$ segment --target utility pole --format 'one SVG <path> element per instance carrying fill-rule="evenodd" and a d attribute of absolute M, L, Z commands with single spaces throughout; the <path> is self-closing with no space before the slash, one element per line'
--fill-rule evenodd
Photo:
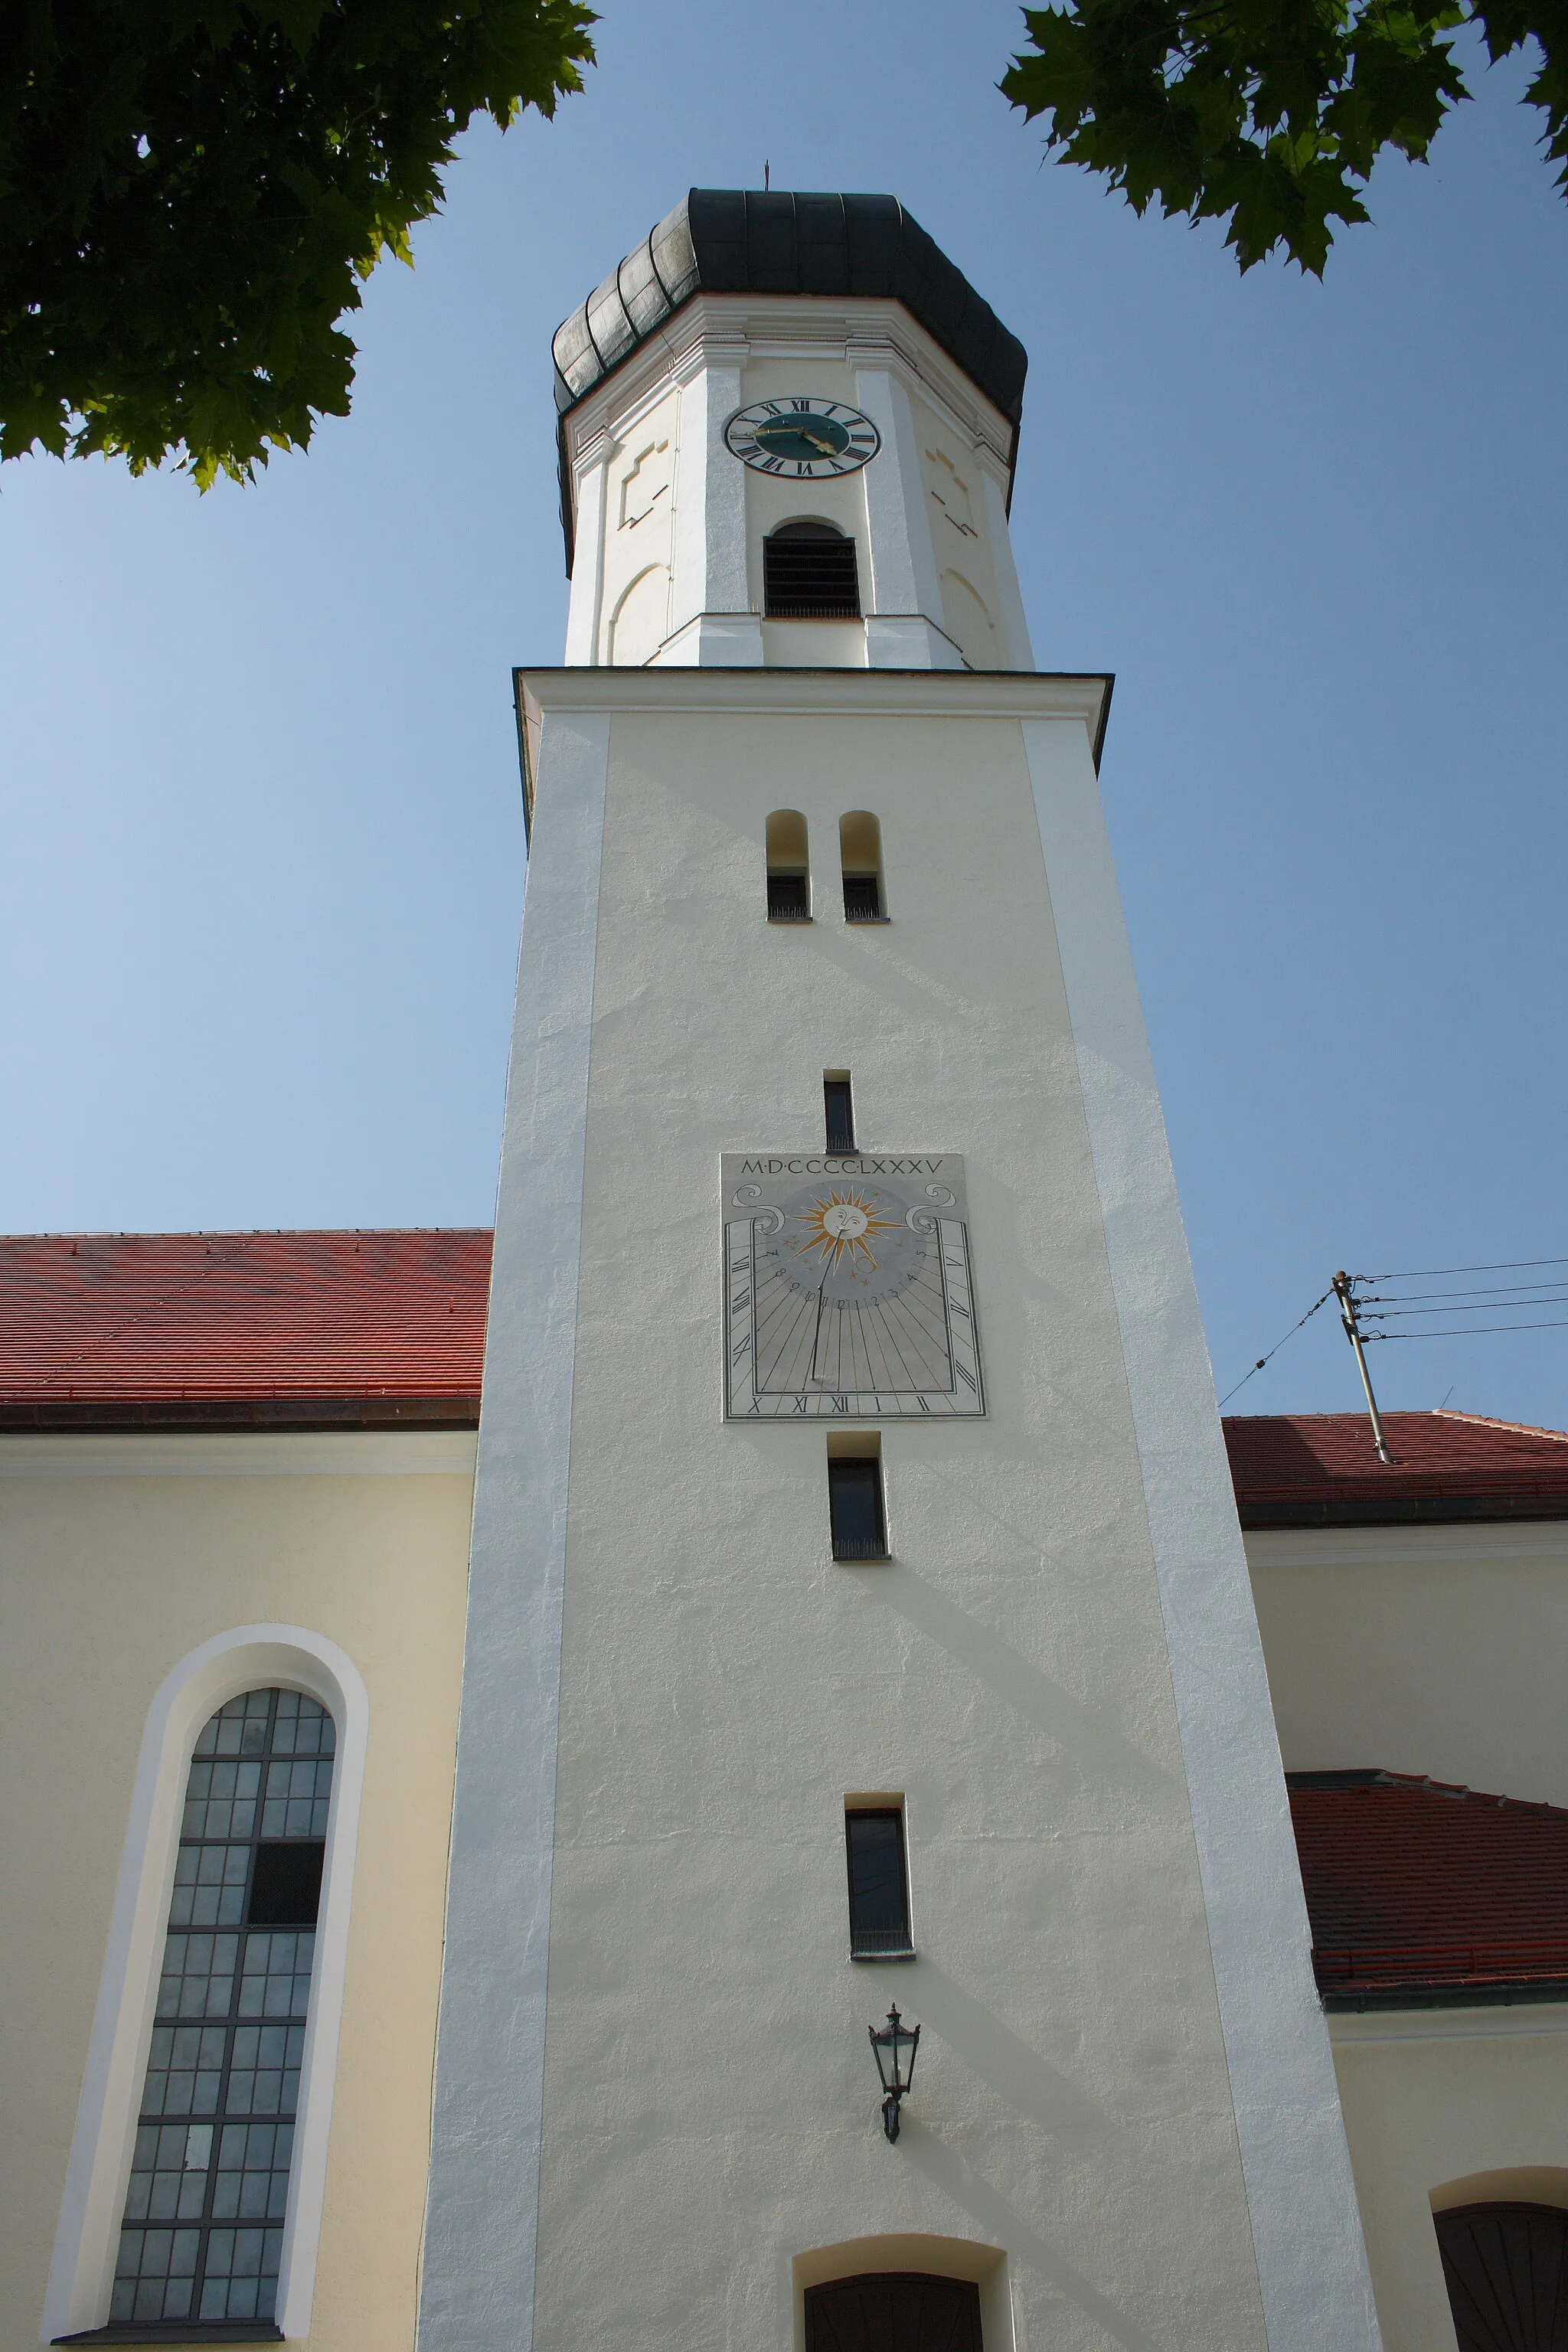
<path fill-rule="evenodd" d="M 1384 1464 L 1392 1463 L 1377 1403 L 1371 1381 L 1357 1318 L 1356 1305 L 1347 1274 L 1342 1269 L 1333 1276 L 1332 1287 L 1341 1306 L 1342 1325 L 1354 1352 L 1371 1420 L 1375 1454 Z"/>

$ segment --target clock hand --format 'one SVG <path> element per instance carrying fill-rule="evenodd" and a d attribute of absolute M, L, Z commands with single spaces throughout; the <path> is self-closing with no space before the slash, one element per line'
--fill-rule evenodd
<path fill-rule="evenodd" d="M 800 437 L 804 438 L 813 446 L 826 455 L 836 456 L 839 453 L 833 444 L 814 434 L 798 427 Z"/>

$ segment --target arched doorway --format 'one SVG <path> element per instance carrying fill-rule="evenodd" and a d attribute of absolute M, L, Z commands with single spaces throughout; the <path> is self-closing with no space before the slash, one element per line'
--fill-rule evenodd
<path fill-rule="evenodd" d="M 912 2273 L 873 2273 L 823 2283 L 806 2289 L 805 2296 L 805 2352 L 982 2352 L 979 2287 L 973 2282 Z"/>
<path fill-rule="evenodd" d="M 1511 2201 L 1468 2204 L 1439 2211 L 1434 2216 L 1459 2352 L 1568 2352 L 1568 2210 L 1553 2206 Z"/>

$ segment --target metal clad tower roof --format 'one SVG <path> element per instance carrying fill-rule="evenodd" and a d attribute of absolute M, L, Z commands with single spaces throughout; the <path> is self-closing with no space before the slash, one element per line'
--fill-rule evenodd
<path fill-rule="evenodd" d="M 559 329 L 553 340 L 557 406 L 564 412 L 587 394 L 696 292 L 882 298 L 898 299 L 1011 423 L 1019 423 L 1026 361 L 1024 347 L 892 195 L 772 193 L 693 189 Z"/>
<path fill-rule="evenodd" d="M 1024 347 L 895 197 L 885 194 L 692 190 L 561 326 L 553 338 L 556 404 L 563 416 L 698 292 L 893 299 L 900 303 L 1013 426 L 1015 452 L 1027 361 Z M 563 515 L 570 555 L 572 519 L 564 435 L 561 447 Z"/>

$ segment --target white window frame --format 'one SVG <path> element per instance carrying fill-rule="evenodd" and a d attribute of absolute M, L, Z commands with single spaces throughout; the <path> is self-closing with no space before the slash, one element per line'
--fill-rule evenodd
<path fill-rule="evenodd" d="M 277 2321 L 284 2337 L 304 2337 L 310 2330 L 343 1991 L 353 1878 L 368 1732 L 369 1699 L 358 1670 L 340 1647 L 306 1628 L 256 1623 L 219 1634 L 189 1654 L 163 1681 L 153 1701 L 142 1743 L 43 2315 L 41 2341 L 107 2326 L 119 2239 L 151 2037 L 188 1769 L 196 1738 L 217 1708 L 249 1689 L 274 1685 L 301 1691 L 331 1712 L 336 1727 L 336 1758 L 279 2286 Z"/>

